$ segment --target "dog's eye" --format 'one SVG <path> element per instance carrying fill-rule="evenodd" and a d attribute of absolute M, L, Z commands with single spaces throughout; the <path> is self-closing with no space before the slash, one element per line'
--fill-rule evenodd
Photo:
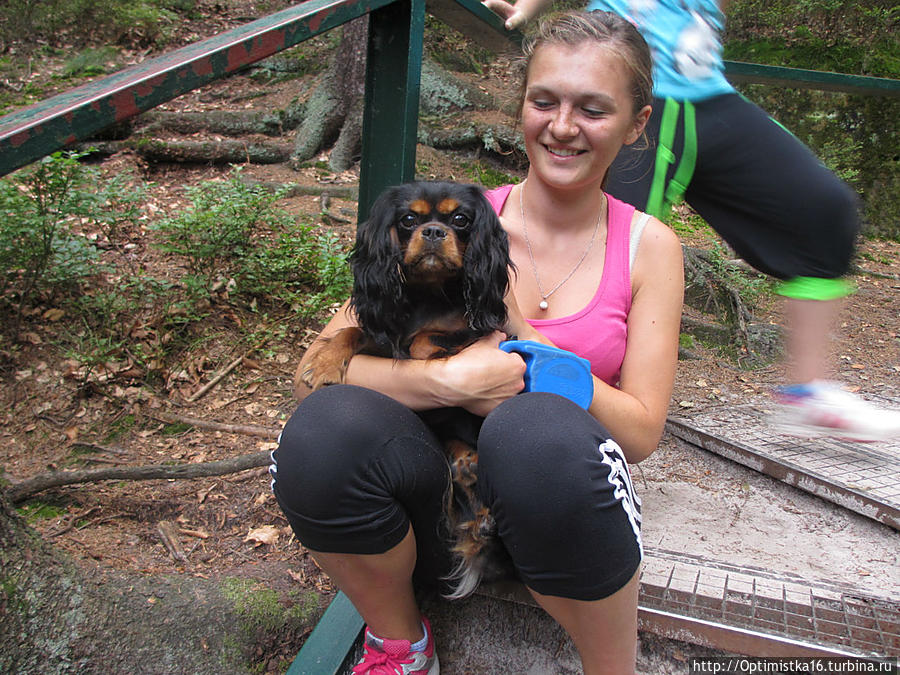
<path fill-rule="evenodd" d="M 464 228 L 468 226 L 470 222 L 470 218 L 466 215 L 461 213 L 456 213 L 452 218 L 452 226 L 459 228 Z"/>
<path fill-rule="evenodd" d="M 403 227 L 408 229 L 416 227 L 417 222 L 416 216 L 408 212 L 399 219 L 399 224 Z"/>

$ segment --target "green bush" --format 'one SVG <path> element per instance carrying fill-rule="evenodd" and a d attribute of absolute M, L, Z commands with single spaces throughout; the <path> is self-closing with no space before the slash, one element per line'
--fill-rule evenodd
<path fill-rule="evenodd" d="M 217 275 L 232 274 L 235 263 L 249 255 L 251 234 L 262 228 L 281 229 L 287 227 L 288 215 L 273 208 L 274 203 L 284 195 L 284 191 L 272 192 L 260 186 L 251 186 L 242 181 L 240 169 L 235 169 L 226 181 L 207 181 L 197 186 L 189 186 L 186 191 L 192 205 L 183 213 L 158 223 L 155 228 L 162 236 L 158 245 L 162 250 L 186 257 L 192 272 L 210 288 L 216 280 Z"/>
<path fill-rule="evenodd" d="M 122 223 L 134 221 L 138 215 L 137 207 L 143 192 L 130 186 L 128 174 L 120 174 L 109 180 L 103 179 L 97 169 L 83 165 L 80 161 L 87 153 L 53 153 L 29 168 L 0 180 L 0 217 L 4 225 L 0 229 L 0 306 L 13 317 L 7 324 L 13 335 L 18 331 L 24 309 L 40 298 L 78 298 L 81 281 L 105 271 L 97 247 L 82 234 L 82 228 L 95 226 L 109 236 L 117 232 Z"/>
<path fill-rule="evenodd" d="M 67 78 L 89 77 L 103 74 L 117 70 L 117 66 L 110 67 L 110 64 L 115 62 L 119 52 L 115 47 L 106 46 L 99 48 L 88 48 L 67 59 L 61 75 Z"/>
<path fill-rule="evenodd" d="M 271 191 L 262 186 L 246 184 L 239 168 L 235 168 L 226 180 L 205 182 L 187 190 L 192 206 L 183 213 L 159 223 L 155 228 L 160 234 L 159 248 L 187 259 L 189 272 L 183 279 L 188 296 L 194 304 L 210 297 L 214 292 L 225 291 L 232 297 L 246 298 L 254 308 L 259 302 L 291 306 L 306 313 L 315 313 L 325 306 L 343 298 L 348 292 L 351 281 L 346 252 L 334 234 L 317 235 L 311 226 L 296 223 L 294 217 L 275 205 L 286 193 L 287 188 Z"/>
<path fill-rule="evenodd" d="M 44 0 L 5 0 L 0 6 L 0 43 L 19 41 L 27 46 L 43 42 L 55 44 L 62 35 L 78 44 L 84 45 L 92 41 L 111 41 L 121 44 L 148 46 L 160 46 L 166 43 L 169 29 L 177 18 L 176 12 L 189 13 L 194 11 L 194 3 L 169 0 Z"/>
<path fill-rule="evenodd" d="M 295 233 L 281 233 L 274 243 L 254 247 L 243 261 L 243 266 L 236 281 L 238 291 L 259 298 L 265 297 L 274 298 L 297 309 L 304 309 L 304 313 L 317 311 L 322 306 L 342 299 L 349 291 L 351 276 L 346 252 L 342 251 L 338 238 L 331 232 L 318 238 L 309 226 L 300 226 Z"/>

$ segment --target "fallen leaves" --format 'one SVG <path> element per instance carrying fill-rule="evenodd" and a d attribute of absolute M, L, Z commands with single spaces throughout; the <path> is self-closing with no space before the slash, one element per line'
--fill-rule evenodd
<path fill-rule="evenodd" d="M 245 542 L 249 541 L 254 543 L 254 547 L 265 545 L 273 545 L 277 542 L 281 532 L 276 527 L 269 525 L 264 525 L 250 530 L 244 539 Z"/>
<path fill-rule="evenodd" d="M 53 308 L 46 310 L 41 317 L 49 321 L 54 322 L 61 320 L 65 315 L 65 313 L 62 309 Z"/>

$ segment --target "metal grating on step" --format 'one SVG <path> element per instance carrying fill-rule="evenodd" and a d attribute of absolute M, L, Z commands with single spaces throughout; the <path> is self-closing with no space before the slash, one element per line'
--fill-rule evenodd
<path fill-rule="evenodd" d="M 900 530 L 900 440 L 867 444 L 827 439 L 805 439 L 775 434 L 765 421 L 768 410 L 762 406 L 750 404 L 712 409 L 688 418 L 670 418 L 666 427 L 672 434 L 691 443 L 893 527 Z M 887 407 L 900 408 L 900 401 L 884 399 L 881 403 Z"/>
<path fill-rule="evenodd" d="M 900 605 L 896 601 L 861 594 L 849 586 L 819 582 L 807 582 L 795 576 L 776 575 L 765 570 L 741 567 L 693 556 L 648 547 L 641 578 L 640 605 L 643 610 L 659 610 L 675 617 L 689 617 L 729 627 L 791 639 L 803 643 L 865 656 L 900 657 Z"/>

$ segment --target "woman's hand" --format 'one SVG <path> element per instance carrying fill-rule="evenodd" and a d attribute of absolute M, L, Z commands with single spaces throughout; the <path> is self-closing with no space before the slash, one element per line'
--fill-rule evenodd
<path fill-rule="evenodd" d="M 441 389 L 439 396 L 444 406 L 460 406 L 477 415 L 485 416 L 501 403 L 521 392 L 524 387 L 525 363 L 519 355 L 505 352 L 499 348 L 499 343 L 507 337 L 502 332 L 493 332 L 443 362 L 440 379 L 438 385 Z"/>
<path fill-rule="evenodd" d="M 515 4 L 502 0 L 483 0 L 482 4 L 504 19 L 504 27 L 508 30 L 513 30 L 522 27 L 541 12 L 547 5 L 551 4 L 549 0 L 519 0 Z"/>

